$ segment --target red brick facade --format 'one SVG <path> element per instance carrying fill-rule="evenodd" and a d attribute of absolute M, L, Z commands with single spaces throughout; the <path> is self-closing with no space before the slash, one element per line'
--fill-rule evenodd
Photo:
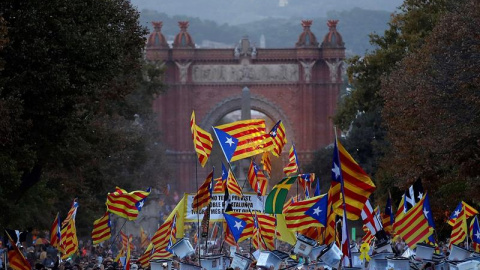
<path fill-rule="evenodd" d="M 189 124 L 191 112 L 195 110 L 197 124 L 208 131 L 226 114 L 241 108 L 242 87 L 249 87 L 251 95 L 251 108 L 267 115 L 273 121 L 282 120 L 287 130 L 288 143 L 283 152 L 288 151 L 292 142 L 295 143 L 299 159 L 305 164 L 312 160 L 314 151 L 333 142 L 334 136 L 332 120 L 341 86 L 341 64 L 345 56 L 345 51 L 341 37 L 332 26 L 320 46 L 316 45 L 309 28 L 311 22 L 303 21 L 304 30 L 297 43 L 292 39 L 292 45 L 298 44 L 290 49 L 262 49 L 252 47 L 246 38 L 236 49 L 197 49 L 187 45 L 193 39 L 189 36 L 182 38 L 185 46 L 181 46 L 182 40 L 175 41 L 179 45 L 172 49 L 160 44 L 154 44 L 154 39 L 150 37 L 146 52 L 147 60 L 162 61 L 166 69 L 166 83 L 169 89 L 154 102 L 154 109 L 159 115 L 159 123 L 163 136 L 162 141 L 166 143 L 176 178 L 172 184 L 181 185 L 185 191 L 194 191 L 195 167 L 196 158 L 191 137 Z M 207 170 L 199 167 L 200 184 Z M 151 34 L 162 37 L 158 31 Z M 185 31 L 180 33 L 185 36 Z"/>

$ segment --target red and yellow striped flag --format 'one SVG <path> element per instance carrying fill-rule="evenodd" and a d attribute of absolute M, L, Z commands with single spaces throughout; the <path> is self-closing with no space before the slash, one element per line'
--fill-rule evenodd
<path fill-rule="evenodd" d="M 324 244 L 327 245 L 332 244 L 330 243 L 335 242 L 339 243 L 339 237 L 337 233 L 336 232 L 336 214 L 333 210 L 329 210 L 327 221 L 327 226 L 325 230 L 325 239 Z"/>
<path fill-rule="evenodd" d="M 343 178 L 345 199 L 347 214 L 347 218 L 351 220 L 357 220 L 360 216 L 365 203 L 371 194 L 376 188 L 374 184 L 370 178 L 340 143 L 341 142 L 336 141 L 334 151 L 334 160 L 332 168 L 332 178 L 330 190 L 331 197 L 333 204 L 333 208 L 337 215 L 343 216 L 343 200 L 341 197 L 341 178 Z"/>
<path fill-rule="evenodd" d="M 153 245 L 152 243 L 149 243 L 146 249 L 142 255 L 137 259 L 138 264 L 140 264 L 144 270 L 150 266 L 150 259 L 152 255 Z"/>
<path fill-rule="evenodd" d="M 230 194 L 234 194 L 240 197 L 242 197 L 242 190 L 238 184 L 231 170 L 230 169 L 228 174 L 227 181 L 227 187 Z"/>
<path fill-rule="evenodd" d="M 193 110 L 192 112 L 190 124 L 193 142 L 199 161 L 202 167 L 204 167 L 211 153 L 212 148 L 213 144 L 213 139 L 211 134 L 199 127 L 195 122 L 195 114 Z"/>
<path fill-rule="evenodd" d="M 150 193 L 150 191 L 138 191 L 128 192 L 125 190 L 117 187 L 115 192 L 108 194 L 106 203 L 107 207 L 107 211 L 129 220 L 135 220 L 138 216 L 140 207 L 136 205 L 143 202 Z"/>
<path fill-rule="evenodd" d="M 262 154 L 261 164 L 263 165 L 263 169 L 266 173 L 267 171 L 268 176 L 271 177 L 271 173 L 272 167 L 270 157 L 268 152 L 266 152 Z"/>
<path fill-rule="evenodd" d="M 450 239 L 450 243 L 449 248 L 450 248 L 452 244 L 458 245 L 459 244 L 463 242 L 467 236 L 468 232 L 467 229 L 466 212 L 465 207 L 463 207 L 460 213 L 456 218 L 455 220 L 455 224 L 453 226 Z"/>
<path fill-rule="evenodd" d="M 269 133 L 271 137 L 274 144 L 274 146 L 272 150 L 272 154 L 278 157 L 280 157 L 284 146 L 287 142 L 285 128 L 281 120 L 279 120 L 272 129 Z"/>
<path fill-rule="evenodd" d="M 200 187 L 193 199 L 192 204 L 192 209 L 196 211 L 198 211 L 209 204 L 211 200 L 211 196 L 212 186 L 211 188 L 213 177 L 214 171 L 212 168 L 212 170 L 206 178 L 204 182 Z"/>
<path fill-rule="evenodd" d="M 258 226 L 253 230 L 253 243 L 254 247 L 258 248 L 262 248 L 266 250 L 274 250 L 275 246 L 274 242 L 275 232 L 276 220 L 274 215 L 270 215 L 257 212 L 253 215 L 256 215 L 257 221 Z"/>
<path fill-rule="evenodd" d="M 396 218 L 393 228 L 396 233 L 402 237 L 411 250 L 416 247 L 417 243 L 425 241 L 429 236 L 433 234 L 433 228 L 429 226 L 428 221 L 423 212 L 424 206 L 425 194 L 420 201 L 413 207 L 402 216 Z"/>
<path fill-rule="evenodd" d="M 166 250 L 166 247 L 162 247 L 164 248 L 156 249 L 155 249 L 151 256 L 151 260 L 166 259 L 170 258 L 174 255 L 172 253 Z"/>
<path fill-rule="evenodd" d="M 284 173 L 287 175 L 295 173 L 297 173 L 299 169 L 298 162 L 297 154 L 294 146 L 293 144 L 289 152 L 289 162 L 283 169 Z"/>
<path fill-rule="evenodd" d="M 226 181 L 225 181 L 220 177 L 215 179 L 215 183 L 213 191 L 215 193 L 224 193 L 225 191 Z"/>
<path fill-rule="evenodd" d="M 59 213 L 57 213 L 56 217 L 53 223 L 51 228 L 51 232 L 50 245 L 58 249 L 60 249 L 61 237 L 61 229 L 60 222 Z"/>
<path fill-rule="evenodd" d="M 375 237 L 371 232 L 366 226 L 365 223 L 362 227 L 362 231 L 363 230 L 365 234 L 362 238 L 362 242 L 364 243 L 368 243 L 370 245 L 371 242 L 374 238 Z"/>
<path fill-rule="evenodd" d="M 156 250 L 157 250 L 163 246 L 165 248 L 168 243 L 168 242 L 170 235 L 169 231 L 170 232 L 173 221 L 174 220 L 170 219 L 165 222 L 160 226 L 152 237 L 151 242 L 154 246 Z"/>
<path fill-rule="evenodd" d="M 75 198 L 72 203 L 72 205 L 68 213 L 66 218 L 63 221 L 61 226 L 62 228 L 66 226 L 68 222 L 72 219 L 75 219 L 76 214 L 78 206 L 78 203 L 77 198 Z"/>
<path fill-rule="evenodd" d="M 16 244 L 8 233 L 9 232 L 5 231 L 9 239 L 12 248 L 13 249 L 8 251 L 8 262 L 10 266 L 13 270 L 31 270 L 31 268 L 30 264 L 23 255 L 23 254 L 18 248 Z"/>
<path fill-rule="evenodd" d="M 111 232 L 110 215 L 107 211 L 102 217 L 94 221 L 93 228 L 91 236 L 92 236 L 92 240 L 94 245 L 105 241 L 111 238 Z"/>
<path fill-rule="evenodd" d="M 146 248 L 148 247 L 150 242 L 149 241 L 148 236 L 142 226 L 140 226 L 140 234 L 141 246 L 142 248 Z"/>
<path fill-rule="evenodd" d="M 268 184 L 268 181 L 263 173 L 258 167 L 252 159 L 248 170 L 248 180 L 253 190 L 258 194 L 264 196 L 266 193 L 267 188 Z"/>
<path fill-rule="evenodd" d="M 63 251 L 62 259 L 65 259 L 76 253 L 78 250 L 78 241 L 75 224 L 75 220 L 73 217 L 64 228 L 63 226 L 61 233 L 63 237 L 62 236 L 61 243 L 61 247 Z"/>

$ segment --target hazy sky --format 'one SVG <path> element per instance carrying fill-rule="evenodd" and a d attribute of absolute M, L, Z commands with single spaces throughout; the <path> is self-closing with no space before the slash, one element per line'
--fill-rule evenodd
<path fill-rule="evenodd" d="M 277 17 L 282 18 L 299 17 L 303 18 L 314 17 L 322 17 L 326 15 L 328 11 L 334 10 L 339 11 L 349 10 L 356 7 L 373 10 L 382 10 L 394 12 L 399 5 L 404 1 L 401 0 L 131 0 L 132 4 L 137 7 L 140 11 L 144 9 L 151 9 L 166 13 L 169 15 L 185 15 L 213 20 L 222 23 L 236 24 L 249 22 L 263 19 L 269 17 Z"/>

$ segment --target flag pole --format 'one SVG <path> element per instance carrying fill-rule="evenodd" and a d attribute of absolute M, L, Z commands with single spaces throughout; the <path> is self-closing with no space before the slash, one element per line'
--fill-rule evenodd
<path fill-rule="evenodd" d="M 346 224 L 348 219 L 347 217 L 346 204 L 345 199 L 344 184 L 343 173 L 342 173 L 340 157 L 338 150 L 337 139 L 337 133 L 336 126 L 334 126 L 335 140 L 335 144 L 337 145 L 336 149 L 337 153 L 336 154 L 339 160 L 340 169 L 341 185 L 341 189 L 343 201 L 343 203 L 344 213 L 343 211 L 345 223 L 344 225 L 342 220 L 342 226 L 345 226 L 346 236 L 346 241 L 347 241 L 349 241 L 347 224 Z M 349 266 L 351 266 L 351 255 L 349 251 L 347 255 L 347 256 L 349 259 Z M 348 251 L 350 248 L 350 244 L 349 242 L 347 243 L 348 247 Z M 342 231 L 342 239 L 343 237 L 343 229 Z"/>
<path fill-rule="evenodd" d="M 466 237 L 466 249 L 469 249 L 469 242 L 468 240 L 470 236 L 469 237 L 468 229 L 468 227 L 469 229 L 468 224 L 466 220 L 466 209 L 464 208 L 467 208 L 463 205 L 462 205 L 465 218 L 464 219 L 467 226 Z M 473 235 L 473 232 L 472 233 Z"/>
<path fill-rule="evenodd" d="M 201 239 L 200 230 L 200 226 L 199 213 L 200 209 L 198 207 L 198 195 L 196 199 L 197 211 L 197 242 L 198 242 L 196 246 L 199 247 L 198 250 L 198 258 L 200 264 L 200 243 Z M 196 189 L 198 192 L 198 162 L 195 162 L 195 177 Z"/>
<path fill-rule="evenodd" d="M 110 243 L 109 248 L 110 250 L 112 246 L 115 242 L 119 235 L 121 231 L 125 225 L 127 221 L 127 220 L 126 218 L 123 224 L 120 228 L 118 232 L 117 232 L 115 236 Z"/>

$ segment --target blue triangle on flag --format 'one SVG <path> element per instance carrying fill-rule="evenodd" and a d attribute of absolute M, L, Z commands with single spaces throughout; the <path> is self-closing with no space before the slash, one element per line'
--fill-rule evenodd
<path fill-rule="evenodd" d="M 245 221 L 236 217 L 233 216 L 226 213 L 224 213 L 225 220 L 230 230 L 230 231 L 235 239 L 236 243 L 237 242 L 246 226 L 247 225 Z"/>
<path fill-rule="evenodd" d="M 328 196 L 326 195 L 321 198 L 305 212 L 305 214 L 313 218 L 326 227 L 327 225 L 327 220 L 328 200 Z"/>
<path fill-rule="evenodd" d="M 228 162 L 231 160 L 234 154 L 238 144 L 238 139 L 230 135 L 224 131 L 216 128 L 214 128 L 214 131 L 216 135 L 220 145 Z"/>

